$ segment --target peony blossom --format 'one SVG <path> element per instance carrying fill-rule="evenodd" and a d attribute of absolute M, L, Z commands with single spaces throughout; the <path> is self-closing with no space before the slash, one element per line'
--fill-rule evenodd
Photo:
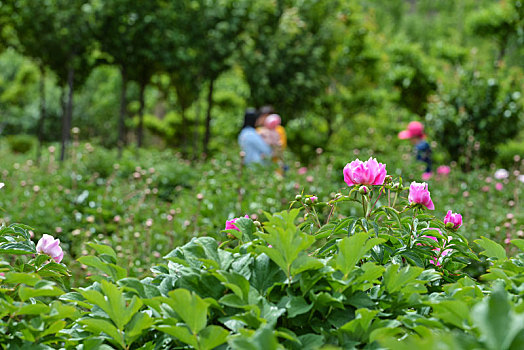
<path fill-rule="evenodd" d="M 505 169 L 499 169 L 495 171 L 494 176 L 495 178 L 499 180 L 508 178 L 509 176 L 509 172 Z"/>
<path fill-rule="evenodd" d="M 448 175 L 450 172 L 450 167 L 445 165 L 444 165 L 437 167 L 437 174 L 442 175 Z"/>
<path fill-rule="evenodd" d="M 44 234 L 42 238 L 38 242 L 35 250 L 39 253 L 48 255 L 52 258 L 58 263 L 62 260 L 64 254 L 62 249 L 59 245 L 61 240 L 55 239 L 50 235 Z"/>
<path fill-rule="evenodd" d="M 408 199 L 410 204 L 414 203 L 423 205 L 430 210 L 434 210 L 435 208 L 430 196 L 430 192 L 428 191 L 426 183 L 420 183 L 412 182 L 410 186 Z"/>
<path fill-rule="evenodd" d="M 431 172 L 424 172 L 421 177 L 423 181 L 427 181 L 432 178 L 433 173 Z"/>
<path fill-rule="evenodd" d="M 300 168 L 299 168 L 297 172 L 299 175 L 303 175 L 306 174 L 307 170 L 307 168 L 306 167 L 302 167 Z"/>
<path fill-rule="evenodd" d="M 228 220 L 226 221 L 225 230 L 232 229 L 239 231 L 241 230 L 235 225 L 236 220 L 240 219 L 240 217 L 238 218 L 233 218 L 232 220 Z M 249 218 L 249 216 L 247 215 L 245 215 L 245 218 Z"/>
<path fill-rule="evenodd" d="M 318 199 L 318 197 L 316 196 L 311 196 L 310 198 L 311 202 L 316 202 Z"/>
<path fill-rule="evenodd" d="M 387 174 L 386 171 L 386 164 L 378 163 L 376 159 L 370 157 L 367 161 L 363 162 L 358 159 L 346 165 L 343 170 L 344 180 L 348 186 L 359 185 L 357 184 L 368 185 L 382 185 Z"/>
<path fill-rule="evenodd" d="M 446 215 L 444 219 L 444 224 L 448 227 L 455 229 L 458 229 L 462 224 L 462 217 L 460 214 L 456 213 L 452 213 L 452 212 L 453 211 L 449 210 Z"/>
<path fill-rule="evenodd" d="M 495 185 L 495 189 L 498 191 L 502 191 L 504 186 L 503 185 L 502 183 L 498 182 Z"/>

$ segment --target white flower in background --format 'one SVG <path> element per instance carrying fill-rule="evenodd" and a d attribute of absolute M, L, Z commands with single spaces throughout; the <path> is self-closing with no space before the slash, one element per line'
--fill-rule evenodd
<path fill-rule="evenodd" d="M 509 176 L 509 172 L 505 169 L 499 169 L 494 173 L 494 177 L 499 180 L 508 178 Z"/>
<path fill-rule="evenodd" d="M 0 183 L 0 189 L 4 187 L 6 185 L 4 183 Z"/>
<path fill-rule="evenodd" d="M 519 181 L 523 183 L 524 183 L 524 175 L 519 175 L 518 178 Z"/>

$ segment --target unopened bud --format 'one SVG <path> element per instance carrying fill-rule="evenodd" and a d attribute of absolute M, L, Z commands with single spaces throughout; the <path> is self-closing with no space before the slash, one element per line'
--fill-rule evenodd
<path fill-rule="evenodd" d="M 389 175 L 388 174 L 385 178 L 384 183 L 391 183 L 393 180 L 393 176 Z"/>
<path fill-rule="evenodd" d="M 309 213 L 306 213 L 304 216 L 304 220 L 307 221 L 309 218 Z"/>
<path fill-rule="evenodd" d="M 311 198 L 307 198 L 306 197 L 305 202 L 307 205 L 311 205 L 312 203 L 312 202 Z"/>
<path fill-rule="evenodd" d="M 367 194 L 369 191 L 369 190 L 366 186 L 361 186 L 359 189 L 359 193 L 365 195 L 363 194 Z"/>
<path fill-rule="evenodd" d="M 296 195 L 295 198 L 296 201 L 301 201 L 302 199 L 302 195 Z"/>
<path fill-rule="evenodd" d="M 262 225 L 261 224 L 258 220 L 254 220 L 256 221 L 253 221 L 253 224 L 256 226 L 254 227 L 260 228 Z"/>

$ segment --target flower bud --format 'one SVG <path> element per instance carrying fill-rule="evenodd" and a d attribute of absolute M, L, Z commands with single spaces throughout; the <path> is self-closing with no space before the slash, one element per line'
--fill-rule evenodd
<path fill-rule="evenodd" d="M 385 178 L 384 183 L 387 184 L 392 182 L 393 180 L 393 176 L 391 175 L 387 175 Z"/>
<path fill-rule="evenodd" d="M 301 201 L 302 199 L 302 195 L 296 195 L 295 198 L 296 201 Z"/>
<path fill-rule="evenodd" d="M 254 220 L 256 221 L 253 221 L 253 224 L 256 226 L 254 227 L 260 228 L 262 225 L 261 224 L 258 220 Z"/>
<path fill-rule="evenodd" d="M 361 186 L 359 189 L 359 193 L 363 195 L 368 193 L 369 191 L 369 189 L 365 186 Z"/>
<path fill-rule="evenodd" d="M 305 204 L 309 205 L 313 204 L 312 203 L 311 197 L 310 199 L 309 197 L 305 199 Z"/>

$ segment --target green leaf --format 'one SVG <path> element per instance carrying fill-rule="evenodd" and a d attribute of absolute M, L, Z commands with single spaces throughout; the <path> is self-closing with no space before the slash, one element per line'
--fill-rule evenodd
<path fill-rule="evenodd" d="M 241 275 L 235 272 L 218 271 L 217 278 L 221 281 L 223 285 L 231 290 L 239 297 L 243 300 L 247 301 L 250 287 L 249 282 Z"/>
<path fill-rule="evenodd" d="M 84 325 L 86 330 L 92 333 L 96 334 L 105 333 L 110 337 L 118 344 L 123 348 L 125 348 L 124 338 L 122 333 L 110 322 L 106 320 L 100 319 L 90 318 L 85 319 L 78 320 L 78 323 Z"/>
<path fill-rule="evenodd" d="M 207 319 L 207 314 L 208 304 L 197 295 L 185 289 L 177 289 L 168 293 L 172 301 L 170 305 L 173 309 L 188 326 L 193 334 L 196 334 L 206 327 Z"/>
<path fill-rule="evenodd" d="M 315 241 L 314 237 L 306 234 L 298 230 L 294 222 L 299 212 L 298 208 L 288 211 L 284 211 L 269 217 L 269 221 L 263 225 L 268 234 L 260 233 L 256 233 L 262 238 L 273 248 L 259 246 L 256 248 L 265 253 L 280 266 L 289 278 L 292 263 L 297 259 L 299 255 L 312 245 Z"/>
<path fill-rule="evenodd" d="M 58 320 L 53 323 L 45 328 L 44 333 L 43 331 L 40 335 L 40 338 L 42 338 L 48 335 L 53 334 L 53 335 L 57 333 L 61 330 L 66 326 L 66 322 L 62 320 Z"/>
<path fill-rule="evenodd" d="M 113 248 L 107 245 L 93 243 L 91 242 L 86 244 L 95 250 L 98 254 L 102 255 L 104 254 L 112 257 L 114 261 L 112 262 L 116 264 L 117 258 L 116 252 L 113 249 Z"/>
<path fill-rule="evenodd" d="M 508 349 L 511 344 L 518 333 L 524 329 L 524 315 L 520 314 L 516 314 L 511 310 L 511 306 L 508 299 L 508 295 L 501 283 L 495 283 L 491 296 L 485 299 L 473 307 L 471 314 L 471 318 L 480 331 L 481 338 L 490 350 L 499 350 Z"/>
<path fill-rule="evenodd" d="M 212 325 L 207 327 L 200 332 L 198 336 L 199 339 L 200 349 L 204 350 L 213 349 L 222 344 L 226 342 L 229 332 L 223 328 L 219 326 Z"/>
<path fill-rule="evenodd" d="M 158 330 L 173 336 L 186 344 L 190 345 L 195 348 L 198 348 L 198 345 L 196 336 L 191 334 L 191 333 L 186 327 L 180 326 L 164 325 L 160 325 L 155 327 Z"/>
<path fill-rule="evenodd" d="M 499 244 L 489 239 L 482 236 L 481 239 L 473 241 L 476 243 L 480 246 L 485 249 L 485 250 L 480 253 L 481 254 L 486 256 L 489 258 L 494 258 L 497 260 L 506 260 L 507 258 L 506 253 L 503 247 Z"/>
<path fill-rule="evenodd" d="M 1 244 L 0 247 L 0 254 L 6 254 L 23 255 L 36 254 L 36 247 L 32 241 L 24 241 L 20 242 L 17 242 Z"/>
<path fill-rule="evenodd" d="M 291 274 L 296 275 L 304 271 L 311 270 L 317 270 L 325 266 L 320 260 L 303 253 L 295 260 L 294 260 L 291 266 Z"/>
<path fill-rule="evenodd" d="M 39 303 L 37 304 L 27 304 L 20 308 L 16 313 L 18 315 L 35 315 L 46 314 L 49 312 L 50 308 L 49 306 Z"/>
<path fill-rule="evenodd" d="M 4 283 L 20 284 L 21 283 L 25 284 L 29 286 L 34 286 L 37 282 L 41 280 L 40 276 L 37 276 L 39 275 L 32 273 L 10 272 L 6 274 Z"/>
<path fill-rule="evenodd" d="M 117 281 L 127 276 L 127 271 L 123 268 L 114 264 L 103 262 L 100 258 L 93 256 L 82 256 L 77 260 L 81 263 L 95 268 L 111 276 L 114 281 Z"/>
<path fill-rule="evenodd" d="M 28 287 L 22 286 L 20 287 L 18 292 L 21 300 L 24 301 L 31 298 L 42 296 L 58 296 L 64 294 L 62 290 L 56 287 L 53 282 L 47 281 L 39 281 L 35 286 L 35 288 Z"/>
<path fill-rule="evenodd" d="M 384 284 L 385 288 L 389 293 L 393 293 L 399 291 L 404 287 L 408 287 L 409 284 L 415 281 L 417 277 L 421 274 L 424 269 L 415 267 L 409 265 L 403 268 L 399 269 L 400 266 L 396 264 L 390 264 L 386 269 L 384 276 Z"/>
<path fill-rule="evenodd" d="M 300 315 L 310 311 L 314 304 L 308 304 L 305 299 L 301 296 L 284 296 L 278 305 L 280 307 L 286 308 L 287 312 L 289 318 L 292 318 L 298 315 Z"/>
<path fill-rule="evenodd" d="M 123 278 L 116 283 L 122 287 L 126 290 L 130 290 L 138 294 L 139 298 L 151 298 L 162 295 L 156 286 L 141 282 L 140 280 L 133 278 Z"/>
<path fill-rule="evenodd" d="M 354 234 L 353 236 L 343 238 L 338 244 L 339 252 L 336 257 L 335 262 L 337 269 L 341 271 L 344 275 L 346 279 L 350 272 L 354 270 L 358 261 L 363 258 L 366 253 L 375 245 L 383 243 L 385 241 L 380 238 L 373 238 L 369 239 L 370 235 L 364 232 Z"/>
<path fill-rule="evenodd" d="M 126 327 L 125 334 L 126 339 L 128 340 L 127 343 L 130 344 L 138 337 L 143 333 L 143 331 L 149 328 L 154 324 L 154 320 L 145 312 L 136 313 Z"/>
<path fill-rule="evenodd" d="M 511 243 L 517 247 L 522 251 L 524 252 L 524 239 L 514 239 L 510 241 L 512 242 Z"/>

